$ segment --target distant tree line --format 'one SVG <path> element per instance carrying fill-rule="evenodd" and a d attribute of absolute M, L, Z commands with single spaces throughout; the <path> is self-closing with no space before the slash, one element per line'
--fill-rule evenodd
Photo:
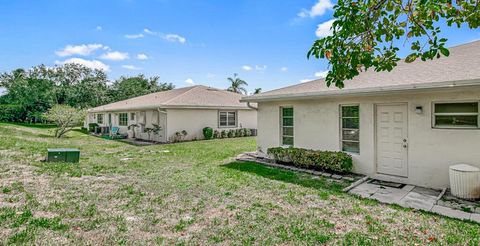
<path fill-rule="evenodd" d="M 21 69 L 17 69 L 7 73 L 0 74 L 0 87 L 6 88 L 6 92 L 0 96 L 0 121 L 25 122 L 39 122 L 43 121 L 43 116 L 45 112 L 55 105 L 59 104 L 64 105 L 68 105 L 75 108 L 84 109 L 151 93 L 173 89 L 174 85 L 170 83 L 163 83 L 159 82 L 159 77 L 154 77 L 148 78 L 141 74 L 133 77 L 121 77 L 113 82 L 109 81 L 105 72 L 101 70 L 92 69 L 79 64 L 66 64 L 61 66 L 49 67 L 42 65 L 36 66 L 29 70 Z"/>

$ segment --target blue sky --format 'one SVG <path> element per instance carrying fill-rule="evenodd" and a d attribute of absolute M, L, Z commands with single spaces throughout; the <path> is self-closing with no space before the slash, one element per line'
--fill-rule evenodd
<path fill-rule="evenodd" d="M 27 68 L 39 64 L 51 66 L 68 62 L 80 62 L 95 67 L 106 69 L 111 80 L 123 75 L 134 75 L 140 73 L 150 76 L 160 76 L 162 82 L 173 82 L 178 88 L 195 83 L 221 88 L 229 87 L 226 78 L 236 73 L 249 83 L 249 91 L 260 86 L 265 91 L 321 76 L 328 69 L 326 61 L 306 59 L 306 53 L 318 35 L 325 35 L 325 27 L 332 18 L 332 3 L 328 0 L 250 0 L 236 1 L 214 0 L 115 0 L 92 1 L 88 0 L 17 0 L 2 2 L 2 14 L 0 20 L 0 71 L 4 72 L 20 67 Z M 450 40 L 447 45 L 451 46 L 479 39 L 480 31 L 466 28 L 444 30 L 444 35 Z"/>

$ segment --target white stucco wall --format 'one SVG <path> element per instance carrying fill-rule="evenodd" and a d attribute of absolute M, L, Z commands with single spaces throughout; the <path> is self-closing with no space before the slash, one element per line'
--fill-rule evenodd
<path fill-rule="evenodd" d="M 428 93 L 402 94 L 383 96 L 347 97 L 316 100 L 307 100 L 264 102 L 259 103 L 258 120 L 258 135 L 257 139 L 258 149 L 266 153 L 268 148 L 279 146 L 280 142 L 279 107 L 284 106 L 294 106 L 294 146 L 322 150 L 340 150 L 340 135 L 339 108 L 341 104 L 360 104 L 360 154 L 352 154 L 354 161 L 354 172 L 370 175 L 379 178 L 400 182 L 404 182 L 426 187 L 439 188 L 447 187 L 449 183 L 448 176 L 448 166 L 457 163 L 467 163 L 480 167 L 480 129 L 438 129 L 432 128 L 432 102 L 461 101 L 467 100 L 480 101 L 480 89 L 469 89 L 469 90 Z M 377 174 L 375 160 L 375 105 L 383 103 L 407 103 L 408 107 L 408 178 L 401 178 Z M 415 113 L 415 106 L 423 106 L 423 114 Z"/>
<path fill-rule="evenodd" d="M 214 129 L 225 130 L 239 128 L 256 128 L 257 122 L 257 112 L 254 110 L 236 110 L 238 115 L 237 118 L 237 127 L 225 127 L 219 128 L 218 123 L 218 109 L 167 109 L 167 137 L 169 138 L 175 134 L 175 132 L 181 132 L 182 130 L 186 130 L 188 134 L 186 139 L 190 140 L 194 138 L 199 139 L 203 139 L 203 127 L 210 127 Z"/>
<path fill-rule="evenodd" d="M 203 139 L 203 128 L 208 126 L 214 129 L 225 130 L 239 128 L 257 128 L 257 112 L 254 110 L 232 110 L 237 112 L 237 127 L 223 127 L 219 128 L 218 123 L 218 109 L 161 109 L 161 113 L 156 110 L 132 111 L 111 112 L 93 113 L 88 114 L 85 126 L 89 123 L 97 123 L 97 118 L 93 119 L 93 114 L 104 114 L 104 119 L 103 124 L 98 124 L 101 126 L 109 126 L 108 121 L 108 114 L 112 114 L 112 126 L 119 127 L 120 134 L 127 134 L 129 125 L 144 123 L 146 128 L 152 128 L 154 123 L 161 126 L 162 130 L 159 135 L 155 137 L 154 141 L 165 142 L 178 131 L 186 130 L 188 133 L 186 140 L 190 140 L 194 138 L 199 139 Z M 119 113 L 128 113 L 128 126 L 119 126 Z M 147 135 L 141 135 L 144 130 L 137 126 L 136 131 L 136 137 L 147 138 Z M 130 113 L 135 113 L 135 119 L 131 121 Z"/>

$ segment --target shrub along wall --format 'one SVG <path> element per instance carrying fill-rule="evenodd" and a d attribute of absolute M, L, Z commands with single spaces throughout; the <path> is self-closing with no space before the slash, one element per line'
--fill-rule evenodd
<path fill-rule="evenodd" d="M 255 129 L 243 128 L 239 128 L 239 129 L 219 130 L 215 130 L 213 133 L 213 138 L 219 139 L 224 138 L 229 138 L 244 137 L 255 136 L 256 131 Z"/>
<path fill-rule="evenodd" d="M 353 165 L 352 157 L 348 154 L 343 152 L 325 151 L 320 151 L 307 149 L 297 148 L 290 147 L 290 148 L 277 147 L 275 148 L 269 148 L 267 152 L 276 162 L 293 165 L 302 168 L 318 170 L 325 171 L 331 171 L 340 173 L 351 172 Z"/>

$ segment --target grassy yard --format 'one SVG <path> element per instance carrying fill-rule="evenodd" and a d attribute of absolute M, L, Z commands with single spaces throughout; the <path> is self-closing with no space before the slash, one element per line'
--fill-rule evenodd
<path fill-rule="evenodd" d="M 268 168 L 252 163 L 233 162 L 232 157 L 240 153 L 255 150 L 255 138 L 247 138 L 205 141 L 138 147 L 115 141 L 105 140 L 76 132 L 69 133 L 67 137 L 59 140 L 52 138 L 48 127 L 31 127 L 0 123 L 0 244 L 14 243 L 41 244 L 190 244 L 196 245 L 213 244 L 325 244 L 366 245 L 391 244 L 447 244 L 480 245 L 480 225 L 446 218 L 426 213 L 380 204 L 370 200 L 361 199 L 339 192 L 348 184 L 335 182 L 298 173 Z M 37 161 L 49 147 L 75 147 L 81 149 L 82 155 L 80 164 L 46 163 Z"/>

